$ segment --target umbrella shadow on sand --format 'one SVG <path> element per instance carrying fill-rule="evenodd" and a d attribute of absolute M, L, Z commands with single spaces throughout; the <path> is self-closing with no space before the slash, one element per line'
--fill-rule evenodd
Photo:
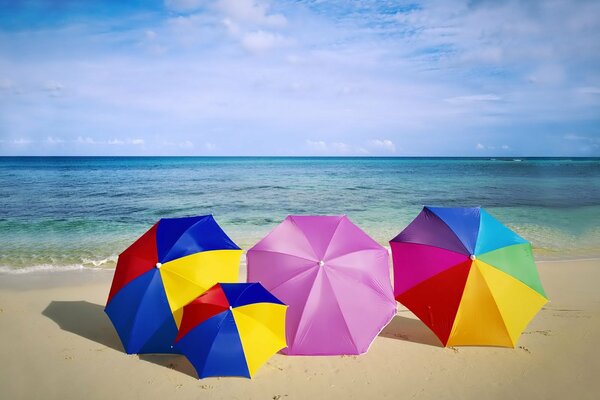
<path fill-rule="evenodd" d="M 420 320 L 397 315 L 396 315 L 378 336 L 394 339 L 433 346 L 436 347 L 443 347 L 440 341 L 430 329 Z"/>
<path fill-rule="evenodd" d="M 120 352 L 124 353 L 121 342 L 108 317 L 105 313 L 103 306 L 85 301 L 51 301 L 41 314 L 57 323 L 62 330 L 70 332 Z M 169 368 L 193 377 L 197 378 L 194 370 L 192 366 L 185 357 L 176 355 L 165 355 L 143 354 L 138 356 L 141 360 Z"/>

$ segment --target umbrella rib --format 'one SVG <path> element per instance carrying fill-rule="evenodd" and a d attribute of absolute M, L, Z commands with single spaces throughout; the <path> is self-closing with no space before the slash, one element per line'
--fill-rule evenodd
<path fill-rule="evenodd" d="M 244 312 L 244 308 L 248 306 L 251 306 L 259 304 L 268 304 L 285 307 L 289 307 L 286 305 L 267 302 L 257 302 L 259 303 L 254 303 L 248 304 L 238 307 L 236 307 L 236 311 L 242 313 L 242 314 L 263 326 L 272 333 L 273 336 L 277 339 L 278 339 L 277 333 L 270 327 L 261 321 L 257 319 L 253 318 L 249 316 Z M 234 321 L 235 319 L 235 315 L 233 315 L 234 317 Z"/>
<path fill-rule="evenodd" d="M 525 282 L 521 278 L 510 274 L 495 265 L 489 263 L 485 261 L 484 262 L 488 265 L 499 271 L 504 273 L 512 277 L 518 281 L 522 283 L 531 289 L 538 293 L 543 297 L 547 299 L 545 292 L 543 294 L 538 291 Z M 483 253 L 478 256 L 482 261 L 481 256 L 496 251 L 508 248 L 515 246 L 519 246 L 527 244 L 530 246 L 532 245 L 528 242 L 526 243 L 520 243 L 507 246 L 484 253 Z M 535 263 L 532 255 L 532 261 L 534 264 L 534 268 L 537 279 L 541 287 L 541 282 L 539 277 L 539 273 L 535 267 Z M 542 289 L 543 291 L 543 286 Z"/>
<path fill-rule="evenodd" d="M 332 258 L 328 258 L 326 261 L 331 262 L 339 258 L 367 251 L 386 251 L 387 254 L 387 250 L 385 248 L 381 247 L 382 248 L 367 248 L 356 250 L 346 253 L 338 255 Z"/>
<path fill-rule="evenodd" d="M 339 303 L 339 300 L 335 290 L 329 279 L 328 275 L 324 270 L 324 275 L 332 291 L 333 296 L 335 300 L 335 304 L 336 304 L 341 316 L 345 326 L 350 339 L 356 351 L 359 352 L 358 346 L 356 344 L 353 337 L 344 314 Z"/>
<path fill-rule="evenodd" d="M 479 271 L 478 272 L 482 277 L 489 292 L 490 296 L 494 302 L 494 304 L 500 316 L 507 335 L 513 347 L 515 347 L 515 343 L 512 338 L 509 331 L 508 327 L 506 326 L 506 322 L 503 314 L 500 309 L 498 305 L 488 282 L 484 274 Z"/>
<path fill-rule="evenodd" d="M 347 217 L 343 216 L 338 220 L 338 221 L 334 230 L 327 245 L 323 254 L 326 255 L 327 255 L 329 248 L 331 245 L 335 236 L 338 231 L 340 226 L 343 219 Z"/>
<path fill-rule="evenodd" d="M 369 289 L 377 294 L 381 297 L 393 304 L 396 305 L 396 300 L 394 299 L 393 301 L 389 299 L 390 298 L 383 293 L 377 290 L 370 285 L 362 285 L 368 287 Z M 345 270 L 341 268 L 337 268 L 333 271 L 338 272 L 340 272 L 350 278 L 354 280 L 357 279 L 351 275 Z M 392 295 L 393 298 L 393 293 Z M 393 288 L 392 291 L 393 292 Z"/>
<path fill-rule="evenodd" d="M 253 283 L 251 284 L 246 286 L 240 293 L 236 298 L 234 302 L 235 303 L 239 302 L 238 301 L 245 292 L 251 287 L 255 286 L 258 283 Z M 231 301 L 230 304 L 231 306 Z"/>
<path fill-rule="evenodd" d="M 469 254 L 471 253 L 467 248 L 467 247 L 463 242 L 463 241 L 450 225 L 442 218 L 435 213 L 430 209 L 427 206 L 428 211 L 430 212 L 446 226 L 450 231 L 458 240 L 458 241 L 462 247 L 465 251 L 465 254 Z M 476 239 L 477 241 L 479 233 L 479 228 Z"/>
<path fill-rule="evenodd" d="M 299 272 L 293 275 L 287 279 L 279 283 L 275 286 L 268 289 L 272 292 L 281 286 L 298 277 L 303 274 L 310 272 L 317 266 L 315 265 Z"/>
<path fill-rule="evenodd" d="M 173 270 L 167 269 L 162 269 L 162 271 L 166 271 L 166 273 L 169 273 L 175 275 L 180 278 L 192 284 L 197 287 L 204 288 L 204 287 L 197 283 L 198 282 L 193 281 L 178 273 Z"/>
<path fill-rule="evenodd" d="M 216 341 L 216 339 L 219 334 L 221 329 L 224 322 L 228 315 L 224 315 L 226 316 L 220 321 L 218 326 L 217 331 L 213 339 L 209 349 L 207 353 L 207 359 L 208 361 L 208 357 L 211 352 L 214 345 Z M 206 368 L 206 361 L 199 376 L 203 378 L 205 368 Z M 244 354 L 244 360 L 246 364 L 246 368 L 249 373 L 249 367 L 248 369 L 247 361 Z M 233 313 L 232 316 L 237 331 L 237 324 L 235 324 L 235 319 L 233 317 Z M 238 338 L 239 336 L 239 329 L 238 331 Z M 224 312 L 229 311 L 228 309 Z M 241 339 L 240 337 L 240 341 L 241 343 Z"/>
<path fill-rule="evenodd" d="M 315 260 L 300 256 L 294 254 L 286 253 L 279 251 L 260 249 L 252 249 L 249 251 L 256 252 L 263 252 L 277 254 L 288 256 L 308 261 L 315 262 L 317 261 Z"/>
<path fill-rule="evenodd" d="M 315 256 L 316 258 L 317 254 L 317 253 L 315 249 L 303 230 L 297 225 L 293 217 L 290 217 L 290 220 L 295 228 L 299 231 L 302 237 L 303 237 Z"/>
<path fill-rule="evenodd" d="M 139 316 L 139 310 L 145 299 L 148 294 L 148 289 L 149 287 L 156 278 L 156 276 L 154 276 L 149 283 L 141 298 L 139 303 L 138 304 L 131 328 L 131 329 L 128 336 L 128 343 L 129 343 L 131 339 L 131 335 L 134 330 L 138 320 Z M 167 298 L 167 305 L 170 310 L 170 305 Z M 164 290 L 164 285 L 163 287 L 163 292 L 165 292 L 165 299 L 166 297 L 166 293 Z"/>
<path fill-rule="evenodd" d="M 314 289 L 315 283 L 320 271 L 321 270 L 317 270 L 317 273 L 311 284 L 310 289 L 307 296 L 306 295 L 306 300 L 304 303 L 302 310 L 298 319 L 298 325 L 293 333 L 294 336 L 291 345 L 295 345 L 297 335 L 299 331 L 300 326 L 303 320 L 304 315 L 308 301 Z"/>

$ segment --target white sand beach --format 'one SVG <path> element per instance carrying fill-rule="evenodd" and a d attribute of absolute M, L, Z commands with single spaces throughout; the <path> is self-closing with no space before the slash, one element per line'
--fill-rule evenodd
<path fill-rule="evenodd" d="M 3 275 L 0 280 L 0 391 L 3 399 L 95 399 L 118 398 L 128 399 L 171 398 L 242 399 L 409 399 L 413 398 L 432 399 L 501 399 L 512 398 L 535 399 L 596 399 L 600 390 L 600 350 L 597 341 L 600 336 L 600 297 L 596 286 L 600 278 L 600 260 L 538 262 L 542 282 L 551 300 L 528 326 L 515 349 L 476 347 L 442 348 L 427 327 L 400 305 L 396 316 L 375 341 L 368 353 L 360 356 L 312 357 L 292 357 L 276 354 L 251 380 L 242 378 L 210 378 L 198 380 L 192 367 L 183 356 L 126 355 L 110 322 L 103 311 L 113 271 L 80 271 Z"/>

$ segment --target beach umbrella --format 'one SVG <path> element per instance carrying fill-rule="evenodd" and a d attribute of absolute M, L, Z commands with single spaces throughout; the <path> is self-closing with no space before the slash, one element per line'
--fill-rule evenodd
<path fill-rule="evenodd" d="M 396 306 L 391 285 L 388 252 L 353 223 L 345 216 L 288 216 L 284 221 L 247 252 L 248 280 L 261 282 L 265 287 L 289 306 L 286 320 L 287 348 L 281 352 L 292 355 L 324 355 L 357 354 L 366 352 L 374 339 L 395 314 Z"/>
<path fill-rule="evenodd" d="M 181 218 L 163 218 L 119 256 L 105 311 L 113 324 L 127 353 L 173 353 L 171 346 L 176 336 L 183 306 L 218 282 L 236 282 L 238 278 L 239 259 L 242 251 L 225 233 L 211 215 Z"/>
<path fill-rule="evenodd" d="M 409 309 L 435 333 L 444 346 L 467 345 L 485 345 L 514 347 L 523 329 L 547 301 L 533 258 L 530 243 L 502 224 L 482 208 L 456 208 L 424 207 L 420 214 L 397 236 L 390 241 L 394 267 L 395 298 Z"/>
<path fill-rule="evenodd" d="M 274 354 L 286 346 L 285 333 L 285 316 L 287 306 L 269 292 L 260 283 L 219 283 L 184 307 L 181 325 L 173 347 L 186 356 L 196 370 L 199 378 L 214 376 L 240 376 L 249 378 Z"/>

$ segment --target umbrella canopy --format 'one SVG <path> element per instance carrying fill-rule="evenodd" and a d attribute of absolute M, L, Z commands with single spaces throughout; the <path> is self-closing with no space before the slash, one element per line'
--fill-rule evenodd
<path fill-rule="evenodd" d="M 241 250 L 222 230 L 211 215 L 194 217 L 162 219 L 120 255 L 117 264 L 105 311 L 114 325 L 127 353 L 173 353 L 171 345 L 177 334 L 177 328 L 181 319 L 182 307 L 219 281 L 234 282 L 238 280 L 238 269 Z"/>
<path fill-rule="evenodd" d="M 482 208 L 450 208 L 424 207 L 420 214 L 397 236 L 390 242 L 393 257 L 395 292 L 396 299 L 409 309 L 431 329 L 445 346 L 464 345 L 488 345 L 514 347 L 523 329 L 547 301 L 533 258 L 530 243 L 502 224 Z"/>
<path fill-rule="evenodd" d="M 396 306 L 391 285 L 388 252 L 353 223 L 345 216 L 288 216 L 283 222 L 247 252 L 248 280 L 260 282 L 276 296 L 289 305 L 286 326 L 288 348 L 282 353 L 298 355 L 331 355 L 364 353 L 377 335 L 396 313 Z"/>
<path fill-rule="evenodd" d="M 222 283 L 216 285 L 184 307 L 181 325 L 174 347 L 188 358 L 201 378 L 212 376 L 240 376 L 249 378 L 274 354 L 286 346 L 285 335 L 285 316 L 287 306 L 271 294 L 259 283 Z"/>

